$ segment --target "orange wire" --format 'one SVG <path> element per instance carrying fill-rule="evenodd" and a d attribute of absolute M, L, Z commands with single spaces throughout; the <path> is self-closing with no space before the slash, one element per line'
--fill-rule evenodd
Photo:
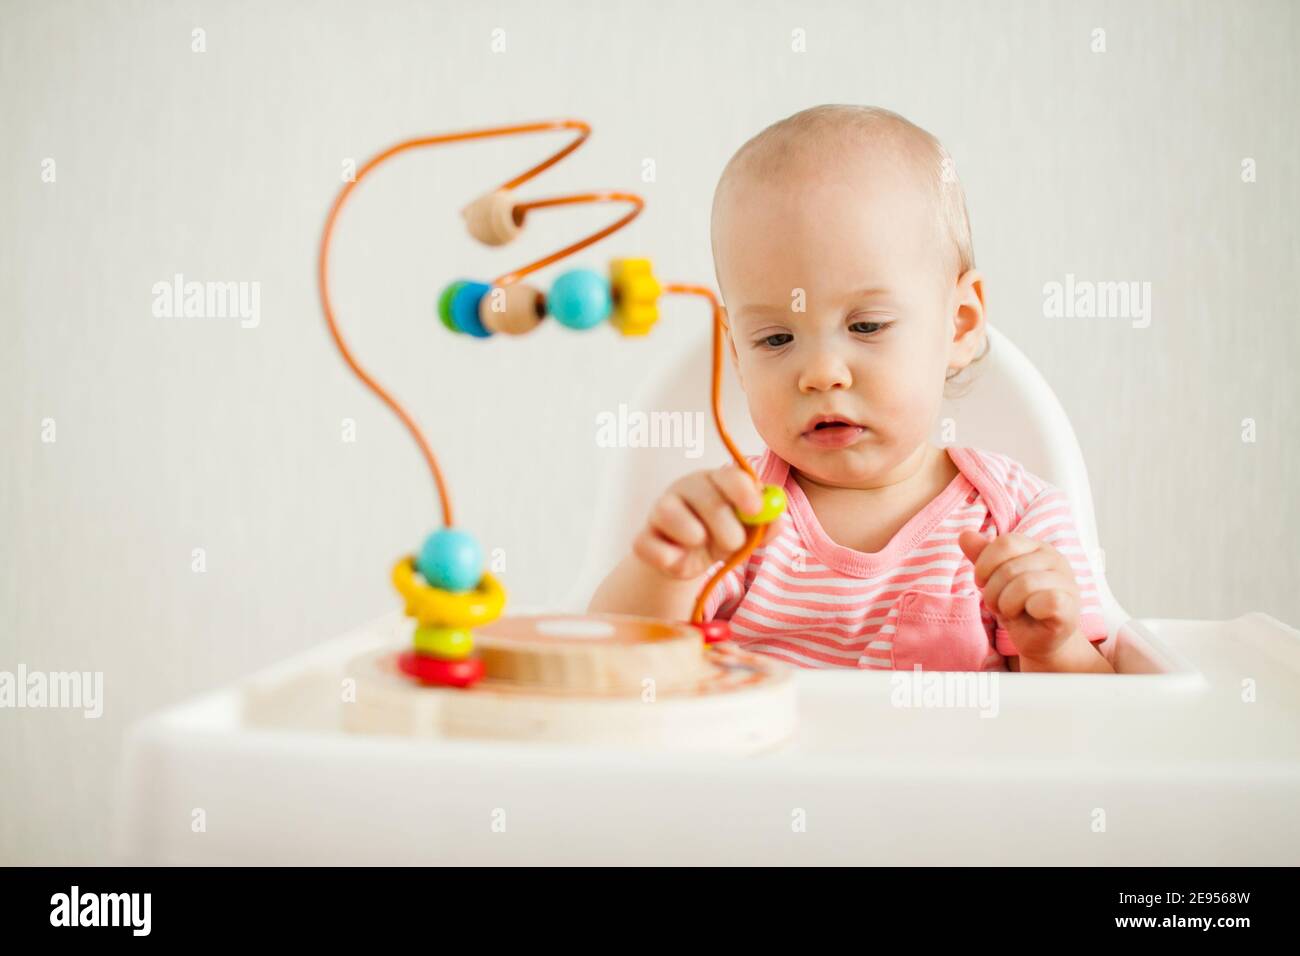
<path fill-rule="evenodd" d="M 723 361 L 723 327 L 720 304 L 712 291 L 706 287 L 682 284 L 665 284 L 663 292 L 698 295 L 707 299 L 712 307 L 712 362 L 711 405 L 715 424 L 725 446 L 737 464 L 755 481 L 759 481 L 757 474 L 735 445 L 726 429 L 721 412 L 721 392 Z M 691 618 L 692 623 L 701 623 L 708 596 L 729 572 L 748 558 L 764 539 L 767 525 L 755 525 L 748 528 L 745 544 L 736 552 L 708 579 L 694 602 Z"/>
<path fill-rule="evenodd" d="M 584 202 L 624 201 L 633 203 L 633 209 L 620 219 L 585 238 L 520 269 L 502 275 L 492 281 L 491 285 L 502 286 L 518 281 L 529 274 L 583 249 L 606 237 L 631 222 L 643 210 L 644 200 L 635 194 L 618 192 L 597 193 L 587 193 L 517 204 L 515 208 L 518 224 L 522 225 L 524 215 L 528 210 Z"/>
<path fill-rule="evenodd" d="M 497 127 L 409 139 L 394 144 L 368 160 L 338 193 L 327 215 L 321 238 L 318 267 L 318 284 L 324 316 L 333 339 L 349 367 L 400 419 L 416 441 L 430 469 L 437 488 L 445 527 L 453 527 L 453 515 L 449 492 L 437 460 L 418 425 L 395 398 L 358 364 L 339 332 L 329 293 L 328 256 L 333 230 L 344 203 L 363 178 L 388 159 L 411 149 L 493 137 L 559 130 L 576 130 L 576 138 L 546 159 L 496 188 L 509 191 L 543 172 L 580 147 L 590 134 L 590 126 L 581 120 L 567 119 Z M 522 226 L 528 211 L 587 202 L 629 202 L 633 208 L 618 220 L 584 238 L 519 269 L 493 279 L 492 286 L 505 286 L 598 242 L 634 220 L 644 207 L 643 198 L 633 193 L 604 191 L 541 199 L 515 204 L 513 212 L 516 223 Z M 705 286 L 666 284 L 663 292 L 702 296 L 711 303 L 713 319 L 711 402 L 714 420 L 722 441 L 738 465 L 757 482 L 759 478 L 727 433 L 721 414 L 722 334 L 721 306 L 713 292 Z M 708 595 L 728 572 L 748 557 L 764 538 L 766 526 L 751 526 L 745 543 L 706 583 L 695 601 L 691 621 L 701 622 Z"/>
<path fill-rule="evenodd" d="M 342 187 L 329 210 L 322 233 L 318 267 L 318 283 L 323 312 L 333 339 L 349 367 L 400 419 L 415 440 L 433 476 L 438 493 L 445 527 L 453 526 L 453 512 L 449 492 L 439 464 L 420 428 L 400 403 L 357 362 L 338 329 L 329 293 L 328 274 L 330 241 L 341 209 L 357 185 L 378 166 L 398 154 L 417 148 L 502 136 L 572 129 L 578 133 L 573 140 L 543 161 L 499 186 L 499 191 L 512 189 L 538 175 L 577 149 L 590 135 L 590 126 L 582 120 L 566 119 L 496 127 L 404 140 L 382 151 L 367 161 L 357 172 L 355 178 Z M 586 247 L 624 226 L 639 214 L 644 204 L 638 195 L 611 192 L 585 194 L 531 203 L 515 208 L 518 217 L 529 209 L 570 203 L 612 201 L 631 201 L 634 209 L 614 224 L 533 263 L 494 281 L 494 285 L 506 284 Z"/>

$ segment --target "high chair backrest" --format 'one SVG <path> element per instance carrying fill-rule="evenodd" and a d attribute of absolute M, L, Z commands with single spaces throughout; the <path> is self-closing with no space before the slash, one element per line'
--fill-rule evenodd
<path fill-rule="evenodd" d="M 618 412 L 628 427 L 619 431 L 635 441 L 658 442 L 659 447 L 622 447 L 605 450 L 612 460 L 600 484 L 595 525 L 586 565 L 568 603 L 573 609 L 583 609 L 600 581 L 627 552 L 653 501 L 678 477 L 694 470 L 719 466 L 730 460 L 713 424 L 709 401 L 711 336 L 708 332 L 684 345 L 679 362 L 650 372 L 636 402 Z M 1024 354 L 1004 335 L 989 325 L 990 352 L 969 373 L 963 396 L 944 401 L 933 440 L 939 445 L 956 444 L 1002 453 L 1020 462 L 1030 472 L 1061 489 L 1068 497 L 1097 582 L 1111 633 L 1127 618 L 1106 585 L 1087 471 L 1071 424 L 1050 386 Z M 735 379 L 729 357 L 724 355 L 723 417 L 734 442 L 745 455 L 759 454 L 765 447 L 750 421 L 745 397 Z"/>

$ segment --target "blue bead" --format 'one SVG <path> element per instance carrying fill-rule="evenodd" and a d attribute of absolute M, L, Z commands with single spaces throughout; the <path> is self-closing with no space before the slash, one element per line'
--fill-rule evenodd
<path fill-rule="evenodd" d="M 467 591 L 475 587 L 481 579 L 484 567 L 483 553 L 476 539 L 468 533 L 452 528 L 443 528 L 430 534 L 424 543 L 416 562 L 417 569 L 430 586 L 442 590 L 455 593 Z"/>
<path fill-rule="evenodd" d="M 605 276 L 591 270 L 575 270 L 560 275 L 552 286 L 546 300 L 549 313 L 561 324 L 574 329 L 583 330 L 597 325 L 609 316 L 612 306 L 609 284 Z"/>
<path fill-rule="evenodd" d="M 481 298 L 492 288 L 486 284 L 467 280 L 453 295 L 450 306 L 451 318 L 456 327 L 461 331 L 476 337 L 489 337 L 492 333 L 482 325 L 479 316 L 479 306 Z"/>

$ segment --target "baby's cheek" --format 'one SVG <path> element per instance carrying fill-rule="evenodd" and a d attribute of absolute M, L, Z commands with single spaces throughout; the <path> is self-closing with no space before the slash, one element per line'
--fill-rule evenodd
<path fill-rule="evenodd" d="M 924 390 L 918 387 L 917 381 L 909 375 L 878 376 L 872 383 L 873 394 L 871 404 L 885 421 L 898 425 L 920 416 L 926 403 Z"/>
<path fill-rule="evenodd" d="M 790 412 L 787 403 L 775 399 L 768 393 L 757 392 L 759 394 L 750 394 L 748 403 L 751 419 L 760 436 L 768 440 L 769 444 L 785 431 L 785 421 Z"/>
<path fill-rule="evenodd" d="M 938 413 L 940 404 L 928 389 L 917 388 L 916 383 L 898 383 L 876 406 L 875 424 L 878 437 L 883 443 L 909 449 L 928 441 Z"/>

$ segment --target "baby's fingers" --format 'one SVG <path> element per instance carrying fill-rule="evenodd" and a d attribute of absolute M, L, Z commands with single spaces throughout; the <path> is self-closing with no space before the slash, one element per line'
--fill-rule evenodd
<path fill-rule="evenodd" d="M 632 551 L 641 560 L 650 566 L 666 574 L 674 573 L 680 565 L 686 553 L 683 548 L 666 540 L 647 526 L 634 540 Z"/>
<path fill-rule="evenodd" d="M 746 539 L 745 529 L 736 515 L 734 507 L 711 477 L 709 481 L 693 486 L 686 494 L 686 502 L 707 528 L 709 535 L 710 554 L 716 559 L 730 554 L 742 547 Z"/>
<path fill-rule="evenodd" d="M 992 573 L 983 587 L 982 592 L 986 605 L 991 609 L 998 608 L 999 597 L 1010 582 L 1030 572 L 1054 570 L 1056 566 L 1050 554 L 1042 550 L 1036 550 L 1004 561 Z"/>
<path fill-rule="evenodd" d="M 672 543 L 680 546 L 685 549 L 699 547 L 705 544 L 708 538 L 706 527 L 680 494 L 669 493 L 659 499 L 652 510 L 649 521 L 650 527 Z"/>
<path fill-rule="evenodd" d="M 1041 622 L 1058 621 L 1064 623 L 1076 621 L 1078 613 L 1078 599 L 1072 592 L 1060 589 L 1039 590 L 1029 595 L 1025 602 L 1025 612 L 1031 617 Z"/>
<path fill-rule="evenodd" d="M 1068 614 L 1072 597 L 1065 588 L 1065 583 L 1060 575 L 1051 571 L 1029 571 L 1011 579 L 998 595 L 996 605 L 997 613 L 1005 619 L 1013 619 L 1023 612 L 1038 620 L 1049 620 L 1060 614 Z M 1027 605 L 1034 598 L 1034 608 L 1040 613 L 1034 613 Z"/>
<path fill-rule="evenodd" d="M 710 480 L 732 507 L 746 514 L 754 514 L 760 511 L 763 505 L 762 493 L 758 483 L 739 467 L 733 464 L 710 473 Z"/>

